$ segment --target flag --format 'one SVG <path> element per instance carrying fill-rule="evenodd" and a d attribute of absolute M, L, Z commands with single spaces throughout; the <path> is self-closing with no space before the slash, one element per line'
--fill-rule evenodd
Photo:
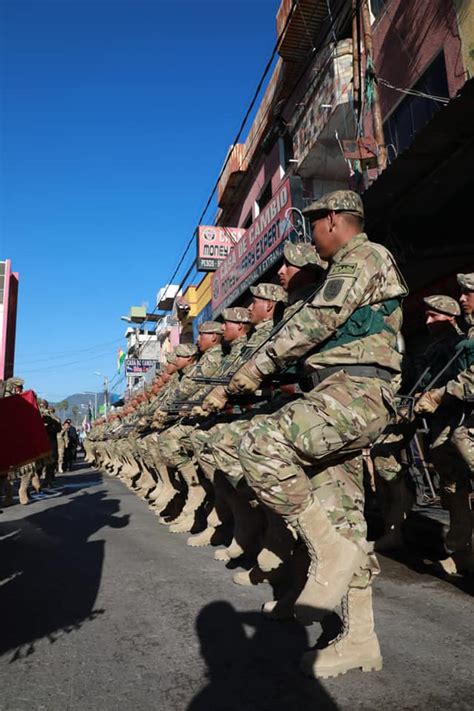
<path fill-rule="evenodd" d="M 118 350 L 117 361 L 117 373 L 120 373 L 121 367 L 125 359 L 125 353 L 121 348 Z"/>
<path fill-rule="evenodd" d="M 51 453 L 51 448 L 42 417 L 38 408 L 34 392 L 30 390 L 21 394 L 0 399 L 0 473 L 5 473 L 12 468 L 16 468 L 36 460 Z"/>

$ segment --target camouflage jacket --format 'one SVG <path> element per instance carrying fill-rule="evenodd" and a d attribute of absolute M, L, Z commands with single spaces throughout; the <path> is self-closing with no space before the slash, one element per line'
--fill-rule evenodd
<path fill-rule="evenodd" d="M 204 352 L 188 377 L 182 380 L 175 394 L 177 400 L 185 400 L 195 398 L 203 388 L 203 383 L 196 382 L 193 377 L 210 377 L 214 376 L 220 367 L 224 358 L 221 345 L 217 345 Z"/>
<path fill-rule="evenodd" d="M 387 368 L 398 374 L 401 368 L 401 355 L 397 352 L 396 341 L 402 322 L 401 298 L 407 294 L 408 290 L 392 256 L 383 246 L 370 242 L 365 234 L 359 234 L 353 238 L 334 255 L 324 282 L 312 300 L 303 306 L 256 358 L 256 365 L 263 374 L 270 374 L 295 360 L 305 358 L 305 369 L 311 371 L 334 365 L 342 366 L 352 364 L 371 365 Z M 324 349 L 325 345 L 359 308 L 367 306 L 374 312 L 381 310 L 384 303 L 396 299 L 400 301 L 391 314 L 383 319 L 387 327 L 377 333 L 354 338 L 348 343 Z"/>

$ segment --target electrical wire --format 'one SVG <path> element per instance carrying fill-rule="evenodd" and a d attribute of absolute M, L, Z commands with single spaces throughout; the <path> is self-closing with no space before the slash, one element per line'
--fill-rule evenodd
<path fill-rule="evenodd" d="M 410 89 L 398 87 L 395 86 L 386 80 L 379 77 L 378 76 L 377 81 L 384 86 L 393 90 L 409 95 L 422 98 L 428 99 L 447 105 L 451 99 L 447 97 L 442 97 L 430 94 L 420 91 L 414 89 Z"/>

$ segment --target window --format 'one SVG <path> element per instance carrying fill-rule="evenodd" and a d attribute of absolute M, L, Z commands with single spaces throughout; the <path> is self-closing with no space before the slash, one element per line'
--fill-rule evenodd
<path fill-rule="evenodd" d="M 248 229 L 251 225 L 253 221 L 252 211 L 250 209 L 250 211 L 247 217 L 243 223 L 242 226 L 243 229 Z"/>
<path fill-rule="evenodd" d="M 285 174 L 294 156 L 293 143 L 292 139 L 288 132 L 285 132 L 284 135 L 279 138 L 279 152 L 280 168 L 281 178 Z"/>
<path fill-rule="evenodd" d="M 405 150 L 412 142 L 419 131 L 430 121 L 433 116 L 443 105 L 432 99 L 413 96 L 406 96 L 386 121 L 384 125 L 385 140 L 390 158 Z M 428 94 L 449 98 L 444 54 L 442 51 L 425 72 L 413 88 Z"/>
<path fill-rule="evenodd" d="M 272 197 L 272 188 L 271 181 L 268 181 L 267 185 L 262 192 L 259 199 L 257 200 L 258 210 L 258 215 L 270 201 Z"/>
<path fill-rule="evenodd" d="M 383 11 L 386 4 L 387 4 L 387 0 L 370 0 L 370 2 L 371 12 L 375 20 L 377 18 L 379 14 Z"/>

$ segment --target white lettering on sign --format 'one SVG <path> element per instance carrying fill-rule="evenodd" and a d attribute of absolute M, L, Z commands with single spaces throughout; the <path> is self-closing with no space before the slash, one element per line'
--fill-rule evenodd
<path fill-rule="evenodd" d="M 288 179 L 240 239 L 239 243 L 219 266 L 213 276 L 212 297 L 213 316 L 217 316 L 223 309 L 230 304 L 252 284 L 281 257 L 284 239 L 289 235 L 293 228 L 291 212 L 286 218 L 286 211 L 293 205 L 290 184 L 290 179 Z"/>

